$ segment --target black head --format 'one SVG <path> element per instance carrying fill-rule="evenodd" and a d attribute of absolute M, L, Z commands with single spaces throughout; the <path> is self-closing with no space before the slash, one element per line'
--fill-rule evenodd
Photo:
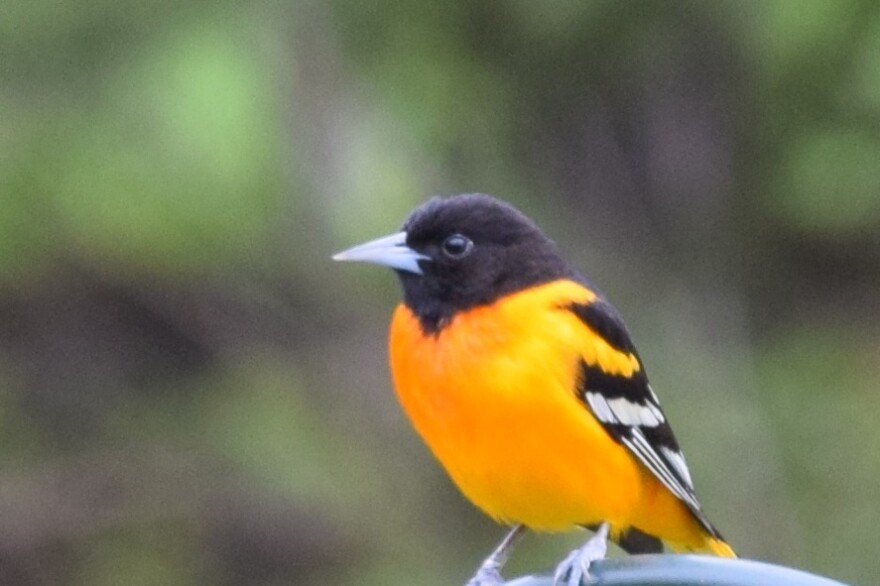
<path fill-rule="evenodd" d="M 573 275 L 572 271 L 562 259 L 554 243 L 543 234 L 534 222 L 510 205 L 484 194 L 469 194 L 444 198 L 433 198 L 412 212 L 403 225 L 407 246 L 428 258 L 418 261 L 423 274 L 401 270 L 397 271 L 403 285 L 405 302 L 419 317 L 426 329 L 437 330 L 456 312 L 492 302 L 505 295 L 534 285 Z"/>
<path fill-rule="evenodd" d="M 469 194 L 443 198 L 435 197 L 412 212 L 402 226 L 402 232 L 354 248 L 333 257 L 339 260 L 364 260 L 394 267 L 401 280 L 404 291 L 404 302 L 420 319 L 423 329 L 436 333 L 459 311 L 490 303 L 505 295 L 532 286 L 565 277 L 575 277 L 575 273 L 559 255 L 556 247 L 529 218 L 508 204 L 483 194 Z"/>

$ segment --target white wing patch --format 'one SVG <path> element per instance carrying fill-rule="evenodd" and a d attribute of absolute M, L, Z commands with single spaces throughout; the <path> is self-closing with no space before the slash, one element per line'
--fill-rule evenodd
<path fill-rule="evenodd" d="M 650 384 L 648 384 L 647 387 L 652 399 L 655 404 L 659 404 L 659 399 Z"/>
<path fill-rule="evenodd" d="M 671 449 L 666 446 L 661 446 L 660 449 L 668 462 L 670 463 L 681 478 L 685 480 L 688 486 L 693 490 L 693 482 L 690 475 L 689 470 L 682 453 L 676 450 Z"/>
<path fill-rule="evenodd" d="M 663 414 L 657 406 L 651 403 L 639 404 L 622 397 L 607 400 L 602 394 L 595 392 L 586 392 L 586 399 L 596 417 L 603 423 L 630 426 L 655 427 L 665 422 Z"/>
<path fill-rule="evenodd" d="M 617 422 L 616 418 L 606 400 L 601 394 L 593 392 L 586 392 L 586 398 L 589 405 L 594 414 L 600 422 L 608 424 Z"/>
<path fill-rule="evenodd" d="M 631 428 L 628 434 L 623 434 L 620 439 L 657 477 L 669 490 L 695 511 L 700 511 L 701 507 L 696 499 L 690 486 L 685 486 L 677 479 L 667 463 L 650 444 L 642 431 L 638 428 Z"/>

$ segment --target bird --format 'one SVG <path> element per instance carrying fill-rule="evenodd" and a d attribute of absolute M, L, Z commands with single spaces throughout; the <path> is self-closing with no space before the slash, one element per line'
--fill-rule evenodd
<path fill-rule="evenodd" d="M 621 316 L 601 291 L 564 259 L 559 247 L 527 216 L 508 203 L 483 193 L 432 197 L 410 213 L 399 231 L 334 254 L 334 260 L 368 262 L 393 268 L 402 286 L 402 301 L 394 308 L 389 335 L 390 371 L 398 400 L 413 426 L 462 493 L 481 511 L 511 528 L 467 585 L 494 586 L 503 583 L 500 571 L 524 531 L 559 532 L 580 528 L 594 529 L 595 535 L 556 566 L 555 584 L 577 584 L 588 575 L 590 563 L 604 557 L 608 538 L 630 553 L 661 552 L 665 543 L 671 550 L 737 557 L 734 551 L 708 519 L 696 495 L 689 468 Z"/>

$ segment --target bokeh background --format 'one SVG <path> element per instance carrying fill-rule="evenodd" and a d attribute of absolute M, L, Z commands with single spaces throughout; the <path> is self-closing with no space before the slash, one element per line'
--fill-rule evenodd
<path fill-rule="evenodd" d="M 413 433 L 395 403 L 385 363 L 385 327 L 399 292 L 390 271 L 330 263 L 331 252 L 396 229 L 407 211 L 430 195 L 480 190 L 503 196 L 537 220 L 582 270 L 603 288 L 625 316 L 686 452 L 705 508 L 741 554 L 864 584 L 876 583 L 880 480 L 880 4 L 872 0 L 702 2 L 333 0 L 166 2 L 12 0 L 0 10 L 0 581 L 17 585 L 445 585 L 462 583 L 503 532 L 460 497 Z M 583 535 L 530 537 L 511 562 L 511 573 L 550 569 Z"/>

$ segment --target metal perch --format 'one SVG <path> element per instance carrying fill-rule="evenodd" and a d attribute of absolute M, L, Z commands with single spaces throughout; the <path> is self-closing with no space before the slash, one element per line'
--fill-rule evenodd
<path fill-rule="evenodd" d="M 592 579 L 589 586 L 847 586 L 840 582 L 794 569 L 758 561 L 691 555 L 640 555 L 622 558 L 602 560 L 593 563 L 590 568 Z M 504 586 L 553 586 L 553 579 L 549 576 L 524 576 L 506 582 Z"/>

